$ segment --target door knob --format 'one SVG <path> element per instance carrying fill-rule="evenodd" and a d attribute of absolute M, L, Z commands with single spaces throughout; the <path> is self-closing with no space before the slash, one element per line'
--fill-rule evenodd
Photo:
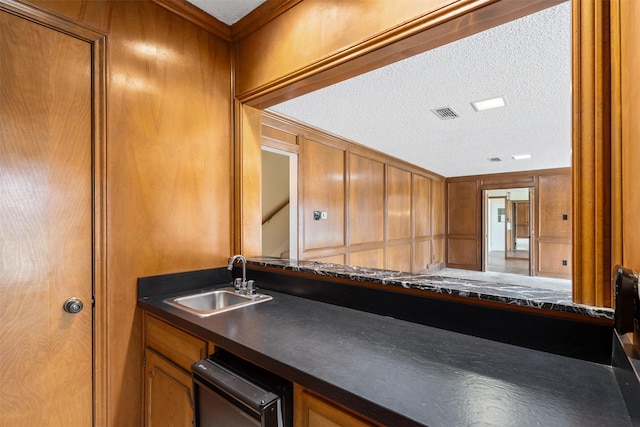
<path fill-rule="evenodd" d="M 73 297 L 68 299 L 64 302 L 63 307 L 66 312 L 74 314 L 80 312 L 83 308 L 83 303 L 81 299 L 76 297 Z"/>

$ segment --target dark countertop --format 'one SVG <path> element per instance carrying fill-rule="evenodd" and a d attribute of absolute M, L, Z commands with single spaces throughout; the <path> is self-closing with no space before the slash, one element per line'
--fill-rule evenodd
<path fill-rule="evenodd" d="M 162 302 L 177 289 L 165 281 L 159 286 L 150 283 L 151 293 L 140 288 L 138 306 L 198 335 L 235 354 L 387 425 L 461 426 L 466 425 L 623 426 L 632 424 L 611 365 L 585 361 L 493 341 L 271 291 L 262 291 L 275 297 L 270 301 L 205 318 L 199 318 Z M 177 280 L 183 294 L 202 286 L 204 282 Z"/>
<path fill-rule="evenodd" d="M 595 318 L 612 319 L 614 313 L 612 309 L 576 304 L 572 302 L 571 291 L 563 291 L 535 288 L 527 286 L 438 276 L 437 272 L 426 274 L 417 274 L 395 271 L 321 262 L 265 257 L 257 257 L 247 260 L 252 264 L 289 271 L 311 273 L 319 276 L 340 278 L 389 286 L 468 298 L 474 300 L 490 301 L 544 310 L 577 314 Z"/>

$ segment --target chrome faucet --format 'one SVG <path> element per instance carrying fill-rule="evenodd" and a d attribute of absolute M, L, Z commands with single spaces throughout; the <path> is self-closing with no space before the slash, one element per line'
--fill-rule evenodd
<path fill-rule="evenodd" d="M 238 278 L 234 279 L 234 287 L 236 292 L 245 295 L 254 295 L 255 291 L 254 281 L 252 280 L 247 281 L 246 274 L 246 258 L 242 255 L 238 254 L 230 258 L 229 263 L 227 269 L 231 272 L 235 263 L 239 260 L 242 264 L 242 279 Z"/>

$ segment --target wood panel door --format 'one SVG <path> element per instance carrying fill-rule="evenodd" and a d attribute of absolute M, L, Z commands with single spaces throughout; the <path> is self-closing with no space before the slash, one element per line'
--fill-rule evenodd
<path fill-rule="evenodd" d="M 514 203 L 515 205 L 515 216 L 514 220 L 515 226 L 516 238 L 521 239 L 528 239 L 530 236 L 530 226 L 529 210 L 530 210 L 528 201 L 519 201 Z"/>
<path fill-rule="evenodd" d="M 90 426 L 92 422 L 92 254 L 92 44 L 5 12 L 0 11 L 0 131 L 0 381 L 2 388 L 0 403 L 0 425 L 13 426 L 59 425 L 72 426 Z M 70 297 L 82 298 L 84 309 L 74 315 L 63 310 L 63 303 Z"/>
<path fill-rule="evenodd" d="M 480 244 L 481 240 L 480 229 L 481 210 L 478 181 L 474 179 L 467 181 L 455 181 L 447 183 L 447 234 L 448 238 L 447 251 L 447 266 L 455 268 L 474 270 L 481 270 L 481 257 Z"/>

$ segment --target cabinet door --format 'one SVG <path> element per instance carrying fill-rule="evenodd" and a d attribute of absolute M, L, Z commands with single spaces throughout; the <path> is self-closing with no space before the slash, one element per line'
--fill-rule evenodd
<path fill-rule="evenodd" d="M 295 390 L 294 415 L 294 427 L 365 427 L 380 426 L 377 423 L 369 422 L 356 414 L 344 409 L 329 401 L 321 398 L 307 391 L 301 387 L 296 386 Z"/>
<path fill-rule="evenodd" d="M 145 354 L 146 363 L 145 370 L 145 426 L 161 427 L 165 426 L 170 427 L 193 426 L 194 409 L 192 379 L 190 375 L 152 350 L 146 349 Z"/>

